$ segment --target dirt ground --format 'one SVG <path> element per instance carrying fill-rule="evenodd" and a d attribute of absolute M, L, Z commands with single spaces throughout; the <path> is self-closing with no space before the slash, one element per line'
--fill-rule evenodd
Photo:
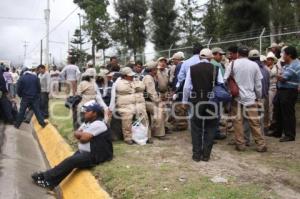
<path fill-rule="evenodd" d="M 126 145 L 121 142 L 114 142 L 115 157 L 113 161 L 98 166 L 92 171 L 99 181 L 114 198 L 139 198 L 143 199 L 162 198 L 166 199 L 173 198 L 184 199 L 189 198 L 194 199 L 198 198 L 251 199 L 258 198 L 269 199 L 273 198 L 292 199 L 300 199 L 300 142 L 299 135 L 296 142 L 280 143 L 278 139 L 266 137 L 268 145 L 268 152 L 263 154 L 255 152 L 255 143 L 248 147 L 246 152 L 238 152 L 234 150 L 233 146 L 228 145 L 229 139 L 220 141 L 214 146 L 212 156 L 210 162 L 194 162 L 191 157 L 192 152 L 190 133 L 186 131 L 182 132 L 174 132 L 168 136 L 169 140 L 164 141 L 154 140 L 154 144 L 142 146 L 135 145 L 131 146 Z M 60 130 L 64 129 L 64 125 L 69 126 L 68 122 L 62 122 L 52 117 L 51 121 L 58 126 L 56 127 Z M 212 182 L 212 178 L 220 177 L 228 182 L 220 183 Z M 74 140 L 71 133 L 67 134 L 63 134 L 69 142 L 74 144 Z M 300 123 L 298 119 L 298 127 L 300 127 Z M 63 111 L 61 106 L 59 111 Z"/>

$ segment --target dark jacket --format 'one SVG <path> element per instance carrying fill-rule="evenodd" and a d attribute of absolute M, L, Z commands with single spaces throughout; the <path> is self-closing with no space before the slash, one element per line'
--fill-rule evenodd
<path fill-rule="evenodd" d="M 29 99 L 39 98 L 41 91 L 40 83 L 39 78 L 35 75 L 31 73 L 27 72 L 25 72 L 24 75 L 22 75 L 18 81 L 17 86 L 17 93 L 19 97 L 24 98 L 31 98 Z"/>
<path fill-rule="evenodd" d="M 259 60 L 254 60 L 254 62 L 256 62 L 259 66 L 261 72 L 263 76 L 263 79 L 261 80 L 262 84 L 262 96 L 263 98 L 267 98 L 269 95 L 270 79 L 270 74 L 268 70 L 264 64 Z"/>
<path fill-rule="evenodd" d="M 0 91 L 4 92 L 2 93 L 7 93 L 8 92 L 6 87 L 6 83 L 4 77 L 3 76 L 3 72 L 0 68 Z"/>
<path fill-rule="evenodd" d="M 91 154 L 92 162 L 95 164 L 99 164 L 105 162 L 105 161 L 109 161 L 113 159 L 113 148 L 111 134 L 110 128 L 108 128 L 108 130 L 103 133 L 102 133 L 97 136 L 93 137 L 91 141 L 90 140 Z"/>

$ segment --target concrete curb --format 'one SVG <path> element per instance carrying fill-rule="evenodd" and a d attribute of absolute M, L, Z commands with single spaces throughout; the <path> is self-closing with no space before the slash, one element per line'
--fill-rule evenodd
<path fill-rule="evenodd" d="M 67 199 L 109 199 L 111 198 L 107 192 L 102 188 L 100 186 L 94 176 L 87 170 L 81 171 L 73 171 L 60 185 L 62 198 Z M 71 148 L 65 141 L 54 126 L 49 123 L 45 128 L 41 128 L 37 121 L 35 117 L 33 117 L 32 122 L 37 137 L 40 144 L 51 167 L 53 167 L 58 164 L 67 157 L 68 157 L 73 153 Z"/>

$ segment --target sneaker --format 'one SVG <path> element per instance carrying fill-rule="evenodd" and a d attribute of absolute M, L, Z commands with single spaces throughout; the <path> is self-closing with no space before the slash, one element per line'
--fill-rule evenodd
<path fill-rule="evenodd" d="M 203 157 L 201 160 L 207 162 L 210 160 L 210 157 L 204 156 Z"/>
<path fill-rule="evenodd" d="M 33 173 L 31 176 L 31 177 L 33 180 L 34 181 L 44 180 L 44 177 L 42 172 L 35 172 L 37 173 Z"/>
<path fill-rule="evenodd" d="M 238 151 L 243 152 L 246 150 L 246 147 L 241 145 L 236 145 L 235 149 Z"/>
<path fill-rule="evenodd" d="M 227 136 L 223 134 L 220 134 L 218 135 L 213 139 L 218 140 L 222 140 L 226 139 Z"/>
<path fill-rule="evenodd" d="M 41 179 L 41 176 L 33 174 L 32 177 L 33 180 L 36 185 L 43 188 L 48 189 L 52 191 L 55 187 L 54 185 L 53 185 L 49 182 L 44 179 Z"/>
<path fill-rule="evenodd" d="M 158 139 L 163 141 L 166 140 L 170 140 L 165 136 L 161 136 L 159 137 L 155 137 Z"/>
<path fill-rule="evenodd" d="M 267 148 L 268 147 L 264 146 L 260 148 L 255 149 L 257 150 L 256 151 L 261 153 L 266 152 L 267 152 Z"/>

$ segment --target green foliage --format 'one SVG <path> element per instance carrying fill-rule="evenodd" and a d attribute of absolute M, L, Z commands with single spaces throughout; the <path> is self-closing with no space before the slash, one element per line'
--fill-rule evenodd
<path fill-rule="evenodd" d="M 147 19 L 147 13 L 148 7 L 145 0 L 115 0 L 114 3 L 116 11 L 118 15 L 114 22 L 113 30 L 111 33 L 113 40 L 119 42 L 122 46 L 127 47 L 132 50 L 135 57 L 137 52 L 143 52 L 145 46 L 147 35 L 146 37 L 145 23 Z"/>
<path fill-rule="evenodd" d="M 82 64 L 88 60 L 88 56 L 90 56 L 84 50 L 80 50 L 79 45 L 80 45 L 84 44 L 84 40 L 80 35 L 80 31 L 81 30 L 77 29 L 75 31 L 72 39 L 71 42 L 74 45 L 71 45 L 71 48 L 69 52 L 69 56 L 75 58 L 77 61 L 79 65 L 79 67 L 82 67 Z"/>
<path fill-rule="evenodd" d="M 202 31 L 201 30 L 201 19 L 200 14 L 202 11 L 200 6 L 197 0 L 182 0 L 181 3 L 180 9 L 182 13 L 179 17 L 178 20 L 178 27 L 180 31 L 180 36 L 185 39 L 184 44 L 184 46 L 191 46 L 193 43 L 198 42 L 201 36 Z"/>
<path fill-rule="evenodd" d="M 175 4 L 175 0 L 163 0 L 165 1 L 157 0 L 152 0 L 151 7 L 151 11 L 153 26 L 153 30 L 150 31 L 154 34 L 152 36 L 152 40 L 155 45 L 155 50 L 169 49 L 171 45 L 176 43 L 179 39 L 178 34 L 179 31 L 176 27 L 176 20 L 178 16 L 178 14 L 174 8 Z"/>

